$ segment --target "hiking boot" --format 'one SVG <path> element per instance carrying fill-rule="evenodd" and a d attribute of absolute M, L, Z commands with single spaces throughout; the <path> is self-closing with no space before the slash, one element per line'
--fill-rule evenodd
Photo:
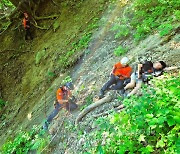
<path fill-rule="evenodd" d="M 43 130 L 47 131 L 48 129 L 49 123 L 46 121 L 43 126 Z"/>
<path fill-rule="evenodd" d="M 119 93 L 122 97 L 125 93 L 125 89 L 124 88 L 120 90 Z"/>
<path fill-rule="evenodd" d="M 99 97 L 99 99 L 102 99 L 104 96 L 104 91 L 102 90 L 100 90 Z"/>

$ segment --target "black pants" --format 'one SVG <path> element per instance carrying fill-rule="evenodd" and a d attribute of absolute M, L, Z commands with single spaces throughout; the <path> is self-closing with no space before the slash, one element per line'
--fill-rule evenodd
<path fill-rule="evenodd" d="M 28 40 L 29 37 L 31 41 L 33 39 L 32 36 L 31 31 L 30 33 L 30 28 L 26 28 L 28 29 L 25 29 L 26 33 L 25 36 L 25 40 Z"/>
<path fill-rule="evenodd" d="M 104 91 L 108 90 L 109 88 L 112 90 L 121 90 L 124 86 L 124 80 L 121 80 L 114 75 L 112 73 L 110 79 L 106 84 L 105 83 L 101 90 Z M 111 85 L 111 88 L 110 87 Z"/>

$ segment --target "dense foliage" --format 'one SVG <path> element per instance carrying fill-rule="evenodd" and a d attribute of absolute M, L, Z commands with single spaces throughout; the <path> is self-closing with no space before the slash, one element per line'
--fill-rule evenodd
<path fill-rule="evenodd" d="M 10 139 L 4 144 L 3 145 L 1 149 L 0 148 L 0 153 L 6 154 L 10 154 L 14 153 L 21 154 L 23 153 L 24 154 L 31 152 L 40 153 L 43 148 L 47 145 L 49 139 L 48 138 L 48 137 L 43 135 L 44 133 L 39 127 L 35 126 L 31 130 L 27 132 L 25 131 L 21 131 L 16 135 L 14 139 Z"/>
<path fill-rule="evenodd" d="M 8 0 L 1 0 L 0 5 L 0 9 L 4 10 L 5 8 L 10 7 L 8 8 L 13 8 L 14 7 L 12 3 Z"/>
<path fill-rule="evenodd" d="M 97 147 L 91 151 L 102 153 L 120 153 L 122 154 L 127 152 L 132 153 L 149 153 L 153 152 L 160 153 L 180 153 L 180 102 L 180 90 L 176 90 L 180 88 L 180 78 L 177 73 L 177 77 L 170 77 L 165 79 L 161 81 L 154 81 L 155 88 L 150 88 L 144 87 L 143 94 L 141 97 L 132 97 L 129 99 L 124 99 L 123 104 L 127 107 L 122 112 L 111 115 L 106 118 L 98 118 L 97 122 L 99 129 L 96 133 L 93 134 L 94 138 L 96 138 Z"/>
<path fill-rule="evenodd" d="M 141 40 L 147 36 L 147 34 L 154 33 L 155 31 L 159 31 L 161 37 L 162 36 L 169 34 L 172 30 L 178 26 L 178 22 L 180 21 L 180 12 L 179 8 L 180 4 L 180 1 L 174 0 L 134 0 L 133 5 L 124 11 L 124 14 L 128 14 L 127 15 L 119 19 L 118 24 L 114 25 L 115 26 L 111 29 L 116 32 L 115 38 L 123 38 L 131 33 L 136 41 L 137 41 Z"/>

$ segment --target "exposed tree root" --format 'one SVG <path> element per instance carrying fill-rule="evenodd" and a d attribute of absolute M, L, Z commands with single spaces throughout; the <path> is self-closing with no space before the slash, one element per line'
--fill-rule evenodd
<path fill-rule="evenodd" d="M 124 109 L 124 105 L 123 104 L 113 109 L 107 111 L 99 114 L 93 115 L 94 118 L 97 118 L 101 116 L 105 116 L 115 111 L 118 112 L 120 110 Z"/>
<path fill-rule="evenodd" d="M 54 5 L 58 7 L 60 7 L 59 3 L 58 5 L 54 0 L 51 0 Z"/>
<path fill-rule="evenodd" d="M 92 104 L 87 107 L 81 112 L 80 113 L 78 116 L 75 121 L 75 125 L 77 126 L 79 122 L 79 120 L 80 122 L 82 118 L 88 113 L 93 110 L 97 107 L 105 103 L 109 102 L 113 99 L 113 95 L 109 94 L 103 98 Z"/>
<path fill-rule="evenodd" d="M 42 27 L 32 23 L 33 26 L 39 29 L 43 30 L 47 30 L 51 27 Z"/>
<path fill-rule="evenodd" d="M 44 16 L 42 17 L 34 16 L 35 20 L 39 20 L 52 19 L 59 17 L 59 15 L 52 15 L 50 16 Z"/>

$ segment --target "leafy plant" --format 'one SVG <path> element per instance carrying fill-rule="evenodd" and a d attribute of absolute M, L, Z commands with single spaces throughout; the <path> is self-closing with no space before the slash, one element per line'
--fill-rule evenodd
<path fill-rule="evenodd" d="M 10 2 L 12 1 L 6 0 L 1 0 L 0 5 L 0 9 L 4 9 L 5 7 L 14 8 L 14 5 Z"/>
<path fill-rule="evenodd" d="M 67 83 L 68 82 L 72 82 L 72 80 L 70 76 L 67 76 L 62 82 L 61 84 L 63 85 Z"/>
<path fill-rule="evenodd" d="M 85 106 L 84 104 L 80 109 L 81 111 L 88 106 L 93 103 L 93 96 L 92 95 L 88 95 L 85 100 L 85 104 L 84 102 Z"/>
<path fill-rule="evenodd" d="M 160 30 L 160 35 L 163 36 L 168 34 L 173 28 L 173 24 L 177 24 L 175 23 L 179 21 L 179 8 L 178 10 L 179 2 L 175 0 L 135 0 L 133 3 L 131 10 L 132 10 L 133 14 L 133 15 L 132 19 L 129 19 L 130 23 L 130 25 L 135 31 L 134 35 L 135 41 L 139 41 L 143 39 L 149 34 L 155 31 Z"/>
<path fill-rule="evenodd" d="M 116 40 L 118 38 L 122 38 L 128 36 L 130 34 L 130 30 L 128 26 L 124 24 L 125 25 L 119 25 L 117 24 L 114 26 L 113 27 L 111 30 L 116 32 L 115 36 Z"/>
<path fill-rule="evenodd" d="M 114 55 L 116 56 L 120 56 L 124 54 L 128 51 L 128 49 L 121 46 L 118 46 L 114 51 Z"/>
<path fill-rule="evenodd" d="M 44 58 L 45 58 L 46 52 L 47 51 L 43 50 L 38 52 L 37 53 L 35 59 L 35 63 L 38 64 L 39 64 L 43 57 Z"/>
<path fill-rule="evenodd" d="M 17 134 L 13 140 L 9 140 L 4 144 L 0 150 L 0 152 L 8 154 L 15 153 L 24 153 L 24 154 L 34 151 L 36 151 L 36 153 L 40 153 L 40 152 L 45 146 L 48 142 L 49 139 L 48 139 L 47 135 L 43 137 L 44 136 L 42 136 L 44 132 L 41 132 L 41 136 L 40 133 L 40 128 L 36 126 L 34 126 L 31 131 L 25 132 L 26 131 L 21 131 Z"/>
<path fill-rule="evenodd" d="M 143 89 L 143 94 L 140 98 L 135 96 L 124 100 L 123 103 L 127 108 L 119 113 L 112 114 L 105 118 L 98 118 L 97 123 L 98 130 L 95 134 L 93 131 L 93 139 L 96 138 L 95 142 L 99 144 L 95 148 L 91 147 L 91 153 L 150 153 L 154 152 L 159 153 L 179 153 L 179 146 L 180 142 L 179 138 L 180 124 L 180 114 L 179 110 L 180 106 L 180 92 L 176 89 L 180 88 L 180 78 L 178 74 L 176 77 L 167 77 L 160 81 L 154 80 L 153 82 L 154 88 L 149 88 L 145 86 Z"/>
<path fill-rule="evenodd" d="M 160 31 L 160 36 L 164 36 L 170 33 L 170 32 L 173 28 L 173 26 L 172 25 L 167 23 L 168 24 L 164 24 L 158 27 L 160 28 L 158 28 Z"/>
<path fill-rule="evenodd" d="M 0 111 L 6 104 L 6 102 L 4 100 L 0 99 Z"/>

